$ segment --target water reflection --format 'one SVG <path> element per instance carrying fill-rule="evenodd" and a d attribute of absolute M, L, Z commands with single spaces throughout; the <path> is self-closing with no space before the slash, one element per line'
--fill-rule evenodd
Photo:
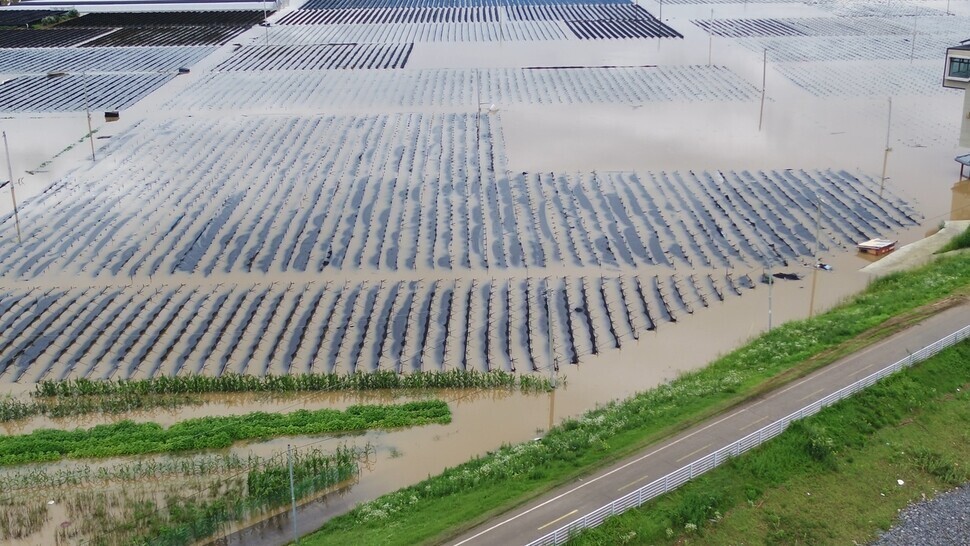
<path fill-rule="evenodd" d="M 238 528 L 222 537 L 207 543 L 207 546 L 253 545 L 268 544 L 284 544 L 293 539 L 292 513 L 290 506 L 285 506 L 272 516 L 247 527 Z M 296 530 L 298 537 L 308 534 L 319 528 L 321 522 L 346 511 L 353 506 L 355 500 L 347 495 L 359 481 L 359 476 L 342 485 L 308 502 L 304 499 L 304 504 L 297 507 Z"/>
<path fill-rule="evenodd" d="M 950 220 L 970 220 L 970 179 L 964 179 L 951 186 L 952 195 L 950 216 Z"/>

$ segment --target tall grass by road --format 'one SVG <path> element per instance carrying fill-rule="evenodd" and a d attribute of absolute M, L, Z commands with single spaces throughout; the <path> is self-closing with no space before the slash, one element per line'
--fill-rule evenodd
<path fill-rule="evenodd" d="M 965 461 L 970 448 L 970 368 L 970 342 L 966 341 L 914 367 L 903 371 L 804 420 L 793 423 L 782 435 L 706 474 L 671 493 L 609 520 L 569 542 L 576 546 L 632 544 L 866 544 L 891 525 L 899 509 L 936 491 L 964 484 L 970 477 Z"/>
<path fill-rule="evenodd" d="M 867 290 L 831 311 L 808 320 L 787 323 L 720 358 L 707 367 L 630 398 L 589 411 L 581 419 L 569 419 L 551 430 L 541 441 L 505 447 L 455 467 L 419 483 L 361 505 L 344 515 L 332 520 L 303 542 L 314 545 L 355 543 L 412 545 L 442 540 L 578 476 L 591 471 L 755 395 L 811 371 L 861 347 L 885 337 L 948 304 L 928 305 L 958 293 L 964 294 L 970 284 L 970 255 L 944 257 L 918 270 L 890 275 L 873 282 Z"/>

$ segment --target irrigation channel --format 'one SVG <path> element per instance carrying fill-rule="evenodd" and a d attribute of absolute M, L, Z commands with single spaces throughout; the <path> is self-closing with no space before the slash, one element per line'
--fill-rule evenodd
<path fill-rule="evenodd" d="M 262 28 L 263 11 L 86 14 L 46 30 L 0 30 L 0 108 L 11 151 L 18 210 L 0 199 L 0 386 L 20 397 L 37 381 L 69 378 L 118 379 L 190 374 L 493 370 L 568 380 L 551 394 L 501 390 L 434 391 L 453 411 L 452 424 L 333 437 L 292 437 L 242 445 L 216 453 L 33 465 L 0 471 L 0 485 L 39 481 L 20 513 L 41 537 L 75 539 L 77 503 L 184 502 L 183 491 L 241 491 L 236 461 L 278 460 L 289 445 L 331 453 L 345 447 L 365 453 L 358 474 L 310 493 L 297 518 L 302 533 L 351 507 L 508 443 L 530 440 L 564 417 L 659 384 L 706 362 L 774 324 L 829 307 L 869 283 L 853 245 L 876 235 L 912 242 L 961 209 L 952 165 L 960 99 L 939 86 L 941 49 L 967 38 L 970 4 L 955 0 L 952 16 L 925 5 L 860 1 L 713 3 L 691 0 L 651 2 L 313 0 L 283 8 Z M 170 425 L 189 417 L 334 408 L 428 398 L 412 392 L 217 395 L 187 406 L 62 418 L 40 416 L 1 425 L 7 434 L 90 426 L 130 419 Z M 286 508 L 247 507 L 224 535 L 249 527 L 243 543 L 282 543 L 290 538 Z M 119 476 L 168 468 L 210 468 L 224 483 L 200 480 L 191 472 L 169 473 L 150 495 Z M 86 142 L 84 108 L 121 111 L 121 121 L 109 124 L 95 116 L 96 160 Z M 90 496 L 95 476 L 107 484 L 105 496 L 67 500 L 61 481 Z M 0 9 L 0 20 L 17 27 L 56 14 L 17 15 Z M 889 153 L 884 155 L 889 95 L 893 97 Z M 762 80 L 767 88 L 762 128 L 758 127 Z M 813 268 L 817 256 L 833 269 Z"/>

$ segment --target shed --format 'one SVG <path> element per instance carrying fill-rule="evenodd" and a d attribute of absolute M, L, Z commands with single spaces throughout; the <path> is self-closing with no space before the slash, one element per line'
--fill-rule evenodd
<path fill-rule="evenodd" d="M 879 238 L 876 238 L 857 244 L 857 248 L 861 252 L 874 255 L 880 255 L 888 253 L 894 250 L 897 241 Z"/>

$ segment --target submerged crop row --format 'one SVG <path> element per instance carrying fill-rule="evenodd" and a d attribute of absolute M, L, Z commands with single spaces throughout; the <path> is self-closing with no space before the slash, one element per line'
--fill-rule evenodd
<path fill-rule="evenodd" d="M 28 434 L 0 436 L 0 466 L 58 460 L 62 458 L 100 458 L 153 453 L 163 453 L 226 448 L 238 441 L 285 436 L 314 435 L 448 423 L 452 417 L 445 401 L 427 400 L 395 405 L 352 406 L 343 411 L 324 409 L 311 411 L 301 410 L 286 414 L 271 414 L 259 412 L 236 416 L 195 418 L 182 421 L 165 429 L 155 423 L 136 423 L 129 421 L 70 431 L 43 429 Z"/>
<path fill-rule="evenodd" d="M 919 223 L 919 215 L 868 177 L 843 171 L 773 171 L 550 173 L 509 172 L 498 116 L 401 114 L 388 116 L 233 119 L 214 124 L 189 118 L 164 122 L 155 130 L 137 129 L 115 138 L 105 155 L 125 157 L 132 168 L 111 173 L 85 172 L 59 182 L 21 207 L 22 245 L 13 237 L 0 238 L 0 275 L 27 279 L 49 273 L 128 277 L 150 275 L 343 270 L 460 270 L 589 265 L 742 267 L 753 258 L 757 263 L 796 261 L 811 255 L 816 243 L 813 225 L 820 200 L 824 203 L 825 248 L 854 246 L 856 242 Z M 3 230 L 14 230 L 12 213 L 3 217 Z"/>
<path fill-rule="evenodd" d="M 413 49 L 413 44 L 382 44 L 329 43 L 297 46 L 274 46 L 252 45 L 237 49 L 233 56 L 216 66 L 212 71 L 310 70 L 361 69 L 400 69 L 405 67 Z"/>
<path fill-rule="evenodd" d="M 553 388 L 549 378 L 541 375 L 521 375 L 499 370 L 486 372 L 453 369 L 445 371 L 419 371 L 403 374 L 388 370 L 380 370 L 369 373 L 343 374 L 242 375 L 227 373 L 220 376 L 196 375 L 169 376 L 163 375 L 141 380 L 111 379 L 95 381 L 83 378 L 60 381 L 45 380 L 37 384 L 32 400 L 23 400 L 11 397 L 0 398 L 0 422 L 16 421 L 39 415 L 55 418 L 92 414 L 119 414 L 156 408 L 176 408 L 188 405 L 203 405 L 206 401 L 203 393 L 235 393 L 242 392 L 281 393 L 389 389 L 421 390 L 434 389 L 500 389 L 505 390 L 518 389 L 524 392 L 548 391 Z"/>
<path fill-rule="evenodd" d="M 888 36 L 912 35 L 914 25 L 909 17 L 872 16 L 868 17 L 830 17 L 745 18 L 727 19 L 711 19 L 691 20 L 692 23 L 718 37 L 745 38 L 779 36 L 848 37 L 867 37 L 871 41 L 882 41 Z M 965 18 L 955 17 L 925 17 L 921 16 L 918 23 L 919 34 L 959 34 L 966 26 L 967 22 Z M 856 55 L 855 51 L 844 51 L 843 55 Z M 779 40 L 765 43 L 767 45 L 784 43 Z"/>
<path fill-rule="evenodd" d="M 539 279 L 406 281 L 378 283 L 329 282 L 276 285 L 162 286 L 158 288 L 64 289 L 25 289 L 0 293 L 0 376 L 9 381 L 42 381 L 34 401 L 5 400 L 0 405 L 5 421 L 41 413 L 56 416 L 99 411 L 113 413 L 127 409 L 182 403 L 177 399 L 150 399 L 142 394 L 173 393 L 420 388 L 547 388 L 546 379 L 524 375 L 517 379 L 511 372 L 550 372 L 550 354 L 557 366 L 578 362 L 581 357 L 621 346 L 697 310 L 752 289 L 755 281 L 746 272 L 712 271 L 703 275 L 568 277 Z M 126 380 L 146 377 L 147 381 L 93 382 L 86 379 Z M 73 377 L 84 380 L 56 383 Z"/>
<path fill-rule="evenodd" d="M 677 101 L 700 102 L 754 100 L 758 97 L 758 90 L 736 73 L 723 66 L 679 66 L 595 68 L 553 67 L 538 69 L 515 68 L 388 70 L 367 71 L 348 80 L 344 74 L 327 71 L 258 71 L 209 74 L 194 82 L 185 91 L 166 103 L 165 109 L 181 111 L 216 111 L 237 112 L 241 110 L 263 113 L 297 112 L 312 109 L 323 112 L 336 107 L 370 111 L 380 108 L 443 106 L 475 111 L 485 101 L 501 106 L 513 104 L 636 104 L 657 101 Z M 297 45 L 327 42 L 315 39 L 306 40 L 295 34 L 290 39 L 278 34 L 273 44 Z"/>
<path fill-rule="evenodd" d="M 585 39 L 682 38 L 681 34 L 656 18 L 638 4 L 617 3 L 517 4 L 496 6 L 448 7 L 392 7 L 362 10 L 332 9 L 299 9 L 282 17 L 271 38 L 274 43 L 311 43 L 346 42 L 379 43 L 424 42 L 486 42 Z"/>
<path fill-rule="evenodd" d="M 141 74 L 100 74 L 84 75 L 72 74 L 53 79 L 46 76 L 21 76 L 7 81 L 0 85 L 0 112 L 76 112 L 87 107 L 98 110 L 116 110 L 125 109 L 174 78 L 174 74 L 143 73 Z"/>
<path fill-rule="evenodd" d="M 86 543 L 103 545 L 162 544 L 178 545 L 196 542 L 226 528 L 228 524 L 265 514 L 290 501 L 289 471 L 285 452 L 271 457 L 250 456 L 243 458 L 234 456 L 191 458 L 176 457 L 155 461 L 124 463 L 98 468 L 82 465 L 54 471 L 36 470 L 0 475 L 0 483 L 15 487 L 16 491 L 5 488 L 0 501 L 0 540 L 26 540 L 32 543 L 50 543 L 51 537 L 58 544 Z M 357 478 L 359 467 L 371 454 L 369 446 L 363 448 L 340 446 L 332 453 L 310 448 L 294 449 L 293 454 L 294 497 L 299 500 L 336 487 L 349 485 Z"/>
<path fill-rule="evenodd" d="M 240 375 L 229 373 L 219 376 L 190 375 L 186 376 L 163 376 L 140 380 L 111 380 L 93 381 L 86 379 L 58 381 L 45 380 L 35 385 L 34 400 L 47 401 L 52 398 L 63 400 L 80 397 L 91 397 L 137 395 L 249 392 L 312 392 L 346 390 L 407 389 L 519 388 L 523 390 L 546 390 L 544 379 L 517 375 L 499 370 L 480 372 L 475 370 L 421 371 L 405 374 L 384 370 L 371 373 L 344 374 Z"/>
<path fill-rule="evenodd" d="M 919 214 L 867 177 L 842 171 L 511 173 L 506 167 L 499 116 L 401 114 L 388 116 L 230 119 L 214 124 L 189 118 L 164 122 L 158 130 L 136 129 L 115 138 L 104 153 L 129 160 L 131 169 L 79 172 L 25 203 L 19 214 L 24 244 L 0 237 L 0 273 L 19 287 L 0 292 L 0 369 L 4 379 L 127 378 L 203 372 L 207 375 L 440 371 L 455 369 L 535 372 L 622 344 L 681 316 L 756 286 L 750 275 L 767 266 L 800 267 L 818 247 L 826 252 L 919 223 Z M 170 275 L 293 274 L 289 283 L 165 283 Z M 514 273 L 559 267 L 650 268 L 637 275 L 519 278 Z M 81 288 L 21 287 L 27 279 L 74 274 L 112 279 L 107 286 Z M 355 272 L 370 269 L 404 274 L 404 281 L 361 282 Z M 821 216 L 824 238 L 816 242 L 812 224 Z M 14 230 L 11 215 L 3 218 L 3 230 Z M 332 280 L 316 285 L 319 271 Z"/>
<path fill-rule="evenodd" d="M 164 72 L 173 74 L 181 67 L 191 66 L 214 51 L 214 47 L 157 47 L 135 48 L 109 48 L 52 48 L 0 50 L 0 73 L 17 74 L 44 74 L 54 71 L 77 72 L 96 72 L 151 73 Z"/>
<path fill-rule="evenodd" d="M 910 35 L 866 36 L 796 37 L 770 37 L 743 39 L 739 42 L 753 51 L 769 50 L 769 60 L 776 62 L 890 61 L 930 60 L 938 58 L 940 50 L 946 50 L 947 44 L 958 43 L 962 34 L 920 36 L 914 45 Z"/>
<path fill-rule="evenodd" d="M 938 83 L 939 62 L 921 61 L 912 62 L 902 61 L 866 64 L 861 66 L 857 63 L 819 63 L 814 65 L 811 71 L 804 70 L 800 63 L 780 63 L 776 65 L 777 70 L 796 85 L 816 96 L 823 97 L 849 97 L 872 96 L 876 97 L 902 95 L 925 96 L 942 95 L 945 90 Z"/>

